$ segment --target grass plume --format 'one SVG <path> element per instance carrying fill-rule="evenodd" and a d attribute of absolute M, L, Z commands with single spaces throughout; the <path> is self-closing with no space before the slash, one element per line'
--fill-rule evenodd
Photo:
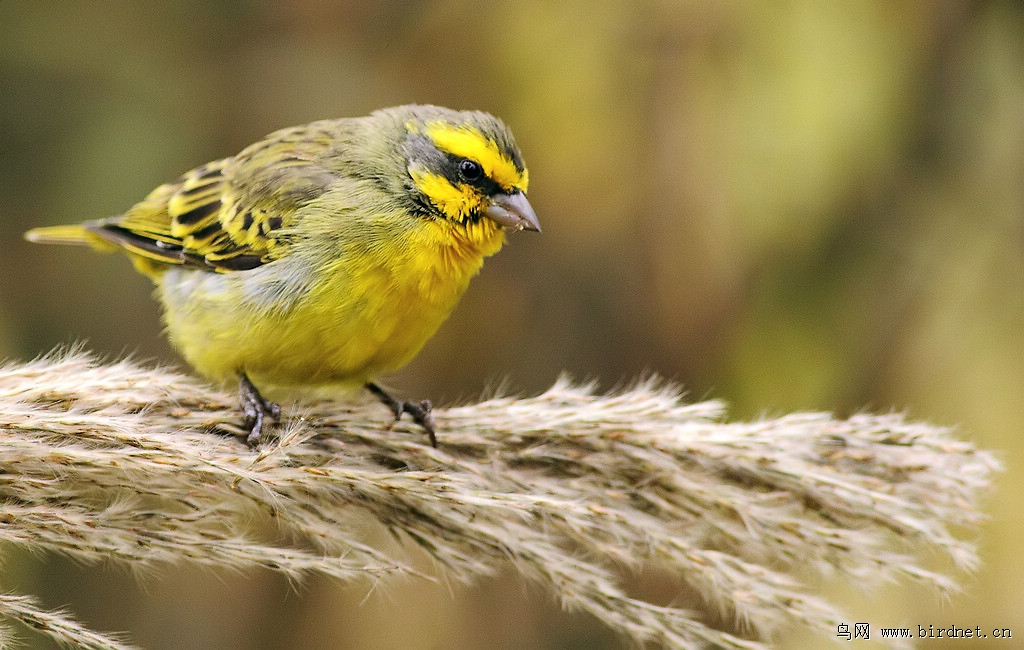
<path fill-rule="evenodd" d="M 118 561 L 137 568 L 183 561 L 221 568 L 265 567 L 297 579 L 315 572 L 344 580 L 414 575 L 430 580 L 403 560 L 367 545 L 347 522 L 368 516 L 432 556 L 439 576 L 466 583 L 509 567 L 553 593 L 566 608 L 590 613 L 635 643 L 682 647 L 764 648 L 776 628 L 797 625 L 833 632 L 842 615 L 800 581 L 808 569 L 829 569 L 864 581 L 911 578 L 950 593 L 958 587 L 953 577 L 924 569 L 918 557 L 937 550 L 965 570 L 977 565 L 976 548 L 956 535 L 983 522 L 978 503 L 998 465 L 993 456 L 957 439 L 945 428 L 907 421 L 899 415 L 858 415 L 842 421 L 816 412 L 748 422 L 726 422 L 721 402 L 683 403 L 677 388 L 652 379 L 607 396 L 561 378 L 545 393 L 531 398 L 496 397 L 474 405 L 435 410 L 441 448 L 432 449 L 417 426 L 402 422 L 389 431 L 387 411 L 375 402 L 322 402 L 287 408 L 278 438 L 251 452 L 238 440 L 213 433 L 238 430 L 237 398 L 177 372 L 128 362 L 101 363 L 78 351 L 0 367 L 0 541 L 89 561 Z M 632 599 L 620 585 L 623 572 L 648 564 L 667 570 L 699 594 L 707 606 L 739 621 L 738 631 L 714 628 L 691 612 Z M 61 642 L 92 648 L 124 648 L 122 641 L 85 630 L 62 612 L 45 612 L 24 596 L 0 595 L 0 614 L 40 630 Z M 266 535 L 267 519 L 280 534 Z"/>

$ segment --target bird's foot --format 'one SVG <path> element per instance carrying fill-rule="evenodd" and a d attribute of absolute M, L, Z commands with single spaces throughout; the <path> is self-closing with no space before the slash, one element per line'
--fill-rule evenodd
<path fill-rule="evenodd" d="M 280 418 L 280 408 L 278 404 L 264 399 L 257 389 L 243 372 L 239 374 L 239 391 L 240 403 L 243 413 L 243 425 L 250 430 L 246 438 L 246 444 L 250 447 L 255 447 L 260 443 L 264 422 L 267 417 L 275 421 Z"/>
<path fill-rule="evenodd" d="M 432 405 L 428 399 L 417 403 L 399 400 L 389 394 L 376 384 L 372 382 L 367 382 L 365 387 L 394 413 L 396 422 L 400 419 L 403 413 L 407 413 L 412 417 L 413 421 L 421 426 L 428 435 L 431 446 L 437 448 L 435 424 L 431 413 Z"/>

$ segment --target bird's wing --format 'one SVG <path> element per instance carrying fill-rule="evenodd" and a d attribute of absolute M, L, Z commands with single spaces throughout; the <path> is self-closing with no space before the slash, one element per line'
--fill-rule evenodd
<path fill-rule="evenodd" d="M 91 233 L 149 262 L 190 267 L 219 272 L 241 271 L 255 268 L 279 257 L 286 243 L 280 235 L 281 229 L 295 222 L 299 208 L 327 190 L 337 175 L 320 164 L 322 154 L 331 146 L 332 139 L 327 125 L 314 124 L 280 131 L 249 147 L 234 157 L 212 162 L 192 170 L 173 182 L 160 186 L 123 215 L 84 225 Z"/>

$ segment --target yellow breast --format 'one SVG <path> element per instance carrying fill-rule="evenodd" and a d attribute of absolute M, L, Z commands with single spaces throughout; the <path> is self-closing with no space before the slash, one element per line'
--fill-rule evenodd
<path fill-rule="evenodd" d="M 257 385 L 268 388 L 338 384 L 358 385 L 401 367 L 413 358 L 451 312 L 486 257 L 500 250 L 505 234 L 490 220 L 462 224 L 424 219 L 399 233 L 391 231 L 386 239 L 355 241 L 341 254 L 318 256 L 315 251 L 292 255 L 251 271 L 223 274 L 172 268 L 158 280 L 158 293 L 165 306 L 165 319 L 172 342 L 200 372 L 216 380 L 230 381 L 243 369 Z"/>

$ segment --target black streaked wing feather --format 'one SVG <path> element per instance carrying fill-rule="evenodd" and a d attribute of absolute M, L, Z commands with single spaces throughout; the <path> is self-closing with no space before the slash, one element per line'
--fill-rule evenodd
<path fill-rule="evenodd" d="M 277 259 L 285 244 L 278 235 L 281 228 L 292 224 L 299 208 L 328 189 L 337 175 L 320 165 L 320 157 L 333 142 L 332 123 L 326 121 L 280 131 L 245 149 L 237 156 L 208 163 L 185 174 L 176 181 L 159 187 L 122 216 L 87 224 L 89 230 L 135 255 L 160 263 L 223 272 L 248 270 Z"/>

